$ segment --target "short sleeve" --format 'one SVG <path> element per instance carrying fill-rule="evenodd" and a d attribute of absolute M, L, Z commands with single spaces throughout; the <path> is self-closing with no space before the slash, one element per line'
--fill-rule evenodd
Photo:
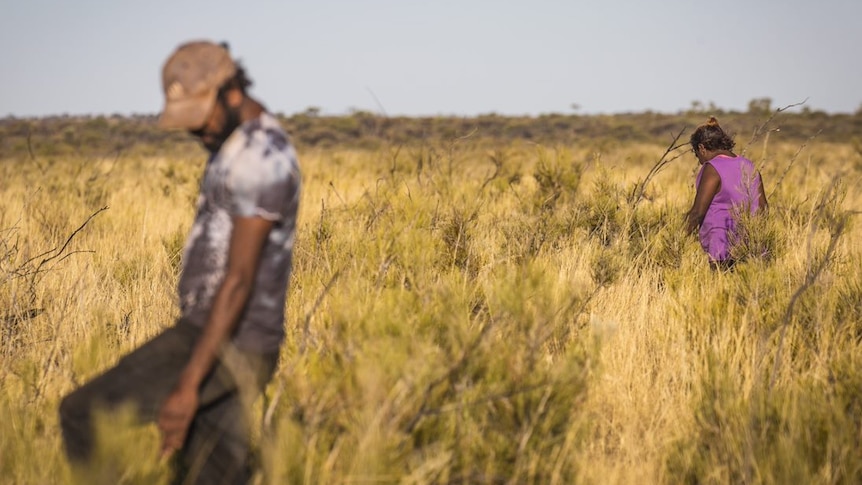
<path fill-rule="evenodd" d="M 247 217 L 259 217 L 276 222 L 282 221 L 287 217 L 299 190 L 299 179 L 295 152 L 291 146 L 275 147 L 268 143 L 266 133 L 256 132 L 248 141 L 243 148 L 231 158 L 228 169 L 227 186 L 230 196 L 230 212 L 232 216 Z"/>

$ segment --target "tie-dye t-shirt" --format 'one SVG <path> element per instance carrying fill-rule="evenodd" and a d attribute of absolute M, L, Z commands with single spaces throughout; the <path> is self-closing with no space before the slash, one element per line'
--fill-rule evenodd
<path fill-rule="evenodd" d="M 284 337 L 284 311 L 288 280 L 290 275 L 300 186 L 300 175 L 296 154 L 286 134 L 272 115 L 263 112 L 259 117 L 244 123 L 233 132 L 207 164 L 202 181 L 196 216 L 184 250 L 183 266 L 178 286 L 180 307 L 183 318 L 198 326 L 205 326 L 214 296 L 223 279 L 226 269 L 233 217 L 260 217 L 275 222 L 263 249 L 253 288 L 247 305 L 236 328 L 233 341 L 238 348 L 263 353 L 277 351 Z"/>

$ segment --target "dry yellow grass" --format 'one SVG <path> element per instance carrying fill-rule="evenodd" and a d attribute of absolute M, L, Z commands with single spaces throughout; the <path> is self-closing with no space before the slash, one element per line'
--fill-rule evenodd
<path fill-rule="evenodd" d="M 711 271 L 696 241 L 681 234 L 681 219 L 693 196 L 694 158 L 686 155 L 670 164 L 647 186 L 645 199 L 634 207 L 627 198 L 665 149 L 661 146 L 545 147 L 516 142 L 488 150 L 464 140 L 449 144 L 374 151 L 312 150 L 300 153 L 304 182 L 294 276 L 288 302 L 288 337 L 278 372 L 258 410 L 257 449 L 266 470 L 257 483 L 858 483 L 862 478 L 862 384 L 860 342 L 862 319 L 859 231 L 850 210 L 861 205 L 859 156 L 849 145 L 813 143 L 797 154 L 800 146 L 773 141 L 750 147 L 748 153 L 763 170 L 771 207 L 767 222 L 751 222 L 772 252 L 769 261 L 751 260 L 730 274 Z M 165 155 L 160 158 L 29 160 L 25 155 L 0 161 L 0 411 L 0 475 L 7 484 L 61 483 L 72 479 L 61 451 L 55 407 L 63 394 L 109 365 L 175 319 L 174 288 L 182 243 L 191 221 L 202 159 Z M 166 477 L 157 460 L 153 427 L 127 430 L 112 421 L 104 427 L 103 483 L 165 483 Z"/>

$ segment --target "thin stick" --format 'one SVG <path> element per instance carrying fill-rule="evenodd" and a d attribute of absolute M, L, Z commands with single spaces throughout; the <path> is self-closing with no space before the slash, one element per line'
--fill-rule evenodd
<path fill-rule="evenodd" d="M 42 260 L 37 266 L 36 272 L 46 263 L 60 256 L 65 250 L 74 237 L 97 215 L 102 212 L 110 208 L 106 206 L 99 209 L 88 217 L 83 224 L 73 231 L 59 250 L 55 248 L 35 256 L 24 262 L 21 266 L 24 266 L 33 261 L 54 252 L 55 254 Z"/>
<path fill-rule="evenodd" d="M 792 167 L 795 163 L 799 155 L 806 146 L 822 132 L 820 129 L 816 134 L 808 138 L 797 150 L 794 154 L 789 161 L 787 166 L 779 177 L 777 182 L 773 187 L 769 194 L 770 199 L 789 172 Z M 762 170 L 762 166 L 758 169 L 758 170 Z"/>
<path fill-rule="evenodd" d="M 652 167 L 643 181 L 635 185 L 629 198 L 630 204 L 632 208 L 636 207 L 643 198 L 648 184 L 659 172 L 671 162 L 682 156 L 678 155 L 670 159 L 667 159 L 668 155 L 673 152 L 686 145 L 685 143 L 678 144 L 679 140 L 685 132 L 687 128 L 683 127 L 672 139 L 666 150 L 659 159 Z"/>
<path fill-rule="evenodd" d="M 313 315 L 322 302 L 324 298 L 333 286 L 339 277 L 344 267 L 341 268 L 332 275 L 327 283 L 318 295 L 314 303 L 305 316 L 303 330 L 303 340 L 299 350 L 302 355 L 306 352 L 308 338 L 310 331 L 310 323 Z"/>
<path fill-rule="evenodd" d="M 781 108 L 776 109 L 764 123 L 757 127 L 753 133 L 751 138 L 743 148 L 740 154 L 744 156 L 749 146 L 757 140 L 772 120 L 776 118 L 777 115 L 789 109 L 803 105 L 807 102 L 808 98 L 803 101 L 787 105 Z"/>

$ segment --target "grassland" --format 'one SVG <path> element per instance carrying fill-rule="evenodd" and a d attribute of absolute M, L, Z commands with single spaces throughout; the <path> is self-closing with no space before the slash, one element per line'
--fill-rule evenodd
<path fill-rule="evenodd" d="M 862 155 L 852 142 L 786 139 L 766 130 L 752 143 L 740 135 L 740 145 L 762 170 L 771 207 L 767 220 L 745 221 L 751 235 L 747 261 L 732 272 L 711 271 L 695 238 L 682 234 L 682 217 L 692 201 L 695 158 L 680 148 L 663 157 L 671 137 L 645 141 L 490 141 L 465 134 L 367 146 L 300 146 L 304 185 L 294 275 L 288 301 L 288 337 L 277 374 L 256 411 L 255 454 L 265 470 L 256 483 L 551 484 L 862 483 L 862 255 L 855 209 L 861 205 Z M 186 145 L 101 156 L 72 150 L 49 156 L 20 145 L 6 149 L 0 162 L 0 389 L 0 478 L 8 484 L 52 484 L 73 480 L 61 452 L 56 409 L 62 395 L 159 331 L 175 319 L 174 290 L 184 238 L 190 226 L 203 156 Z M 153 426 L 127 427 L 122 417 L 103 419 L 102 483 L 167 483 Z"/>

